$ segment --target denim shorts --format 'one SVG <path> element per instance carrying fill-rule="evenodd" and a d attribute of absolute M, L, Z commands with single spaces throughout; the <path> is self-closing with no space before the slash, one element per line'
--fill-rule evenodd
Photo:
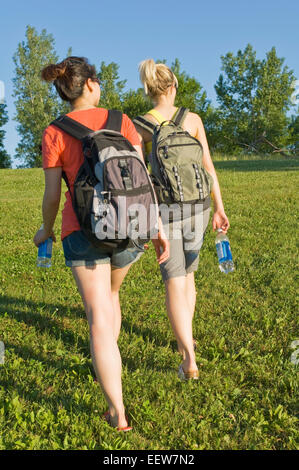
<path fill-rule="evenodd" d="M 111 264 L 112 268 L 122 268 L 136 262 L 144 252 L 143 247 L 135 247 L 123 249 L 116 249 L 109 253 L 103 252 L 100 248 L 94 247 L 86 237 L 82 231 L 75 231 L 62 240 L 66 266 L 71 267 L 84 266 L 89 267 L 93 267 L 98 264 Z"/>

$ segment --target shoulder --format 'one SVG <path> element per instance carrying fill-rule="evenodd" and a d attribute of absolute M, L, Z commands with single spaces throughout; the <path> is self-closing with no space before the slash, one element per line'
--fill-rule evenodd
<path fill-rule="evenodd" d="M 59 128 L 54 125 L 55 124 L 51 124 L 43 130 L 43 139 L 54 140 L 59 140 L 63 139 L 63 131 Z"/>
<path fill-rule="evenodd" d="M 147 113 L 144 115 L 140 115 L 140 117 L 152 122 L 153 124 L 157 124 L 157 122 L 153 115 Z M 142 128 L 137 124 L 139 123 L 134 121 L 135 126 L 141 129 L 142 131 Z"/>
<path fill-rule="evenodd" d="M 134 126 L 133 120 L 126 114 L 124 113 L 122 113 L 122 126 L 126 127 L 127 128 L 133 128 Z"/>
<path fill-rule="evenodd" d="M 202 120 L 200 116 L 197 113 L 189 112 L 186 117 L 186 121 L 187 119 L 188 121 L 198 125 L 202 125 Z"/>
<path fill-rule="evenodd" d="M 43 153 L 62 153 L 65 148 L 65 136 L 63 131 L 51 123 L 43 132 L 42 139 L 42 149 Z"/>
<path fill-rule="evenodd" d="M 128 116 L 127 114 L 123 113 L 122 114 L 122 119 L 126 122 L 131 121 L 131 120 Z"/>
<path fill-rule="evenodd" d="M 122 113 L 122 128 L 130 128 L 130 130 L 133 126 L 134 128 L 134 126 L 132 119 L 127 115 L 128 114 Z"/>
<path fill-rule="evenodd" d="M 121 131 L 124 136 L 130 141 L 133 146 L 140 145 L 140 139 L 137 132 L 135 127 L 132 121 L 127 115 L 123 113 L 122 118 L 122 124 Z"/>
<path fill-rule="evenodd" d="M 153 115 L 148 113 L 147 113 L 143 116 L 146 120 L 147 119 L 155 124 L 157 123 L 157 121 Z"/>
<path fill-rule="evenodd" d="M 189 112 L 186 117 L 184 121 L 183 126 L 189 133 L 197 138 L 201 138 L 204 132 L 204 128 L 203 123 L 201 118 L 197 113 Z"/>

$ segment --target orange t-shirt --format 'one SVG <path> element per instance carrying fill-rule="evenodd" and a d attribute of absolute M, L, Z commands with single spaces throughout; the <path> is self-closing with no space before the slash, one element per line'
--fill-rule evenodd
<path fill-rule="evenodd" d="M 75 179 L 78 171 L 84 160 L 81 142 L 55 126 L 51 125 L 45 129 L 43 134 L 42 147 L 43 169 L 61 167 L 66 174 L 72 193 Z M 93 130 L 98 130 L 105 127 L 108 116 L 108 110 L 103 108 L 90 108 L 92 109 L 73 111 L 66 115 Z M 62 213 L 62 219 L 61 240 L 76 230 L 80 230 L 80 226 L 73 208 L 71 197 L 68 190 L 65 194 L 66 200 Z M 134 125 L 125 113 L 122 122 L 121 133 L 130 141 L 132 145 L 140 145 L 140 141 Z"/>

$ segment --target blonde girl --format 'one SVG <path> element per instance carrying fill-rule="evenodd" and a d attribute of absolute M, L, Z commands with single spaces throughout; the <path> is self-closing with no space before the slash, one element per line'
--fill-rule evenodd
<path fill-rule="evenodd" d="M 179 368 L 179 377 L 183 379 L 198 379 L 198 368 L 196 363 L 192 330 L 192 324 L 196 301 L 196 293 L 194 279 L 194 273 L 198 267 L 199 254 L 210 215 L 210 198 L 206 198 L 200 210 L 191 217 L 199 220 L 187 220 L 182 218 L 180 223 L 181 239 L 170 239 L 170 255 L 167 261 L 160 264 L 161 273 L 165 285 L 166 297 L 166 306 L 169 319 L 178 343 L 178 349 L 182 354 L 183 360 Z M 178 109 L 175 105 L 175 100 L 178 87 L 178 80 L 170 68 L 164 64 L 157 64 L 151 59 L 141 62 L 139 68 L 140 76 L 145 92 L 152 100 L 153 108 L 143 117 L 157 125 L 164 121 L 173 120 L 178 113 Z M 211 157 L 203 124 L 200 116 L 189 111 L 183 122 L 183 128 L 200 141 L 203 148 L 203 164 L 205 168 L 212 177 L 214 182 L 212 192 L 214 207 L 212 222 L 213 230 L 221 228 L 225 234 L 229 227 L 229 221 L 225 213 L 219 183 Z M 147 157 L 151 153 L 152 134 L 134 121 L 144 153 Z M 201 222 L 201 236 L 199 242 L 190 250 L 186 249 L 186 242 L 190 234 L 186 233 L 187 227 L 191 227 L 200 220 Z M 172 223 L 165 222 L 164 227 L 166 234 L 172 233 Z"/>

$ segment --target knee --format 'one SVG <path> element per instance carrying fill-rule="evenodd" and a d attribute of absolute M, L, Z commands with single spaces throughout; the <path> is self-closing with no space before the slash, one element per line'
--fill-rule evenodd
<path fill-rule="evenodd" d="M 89 324 L 90 337 L 92 338 L 96 338 L 107 339 L 112 335 L 113 335 L 113 325 L 112 325 L 103 318 L 101 318 L 94 321 Z"/>
<path fill-rule="evenodd" d="M 89 326 L 91 336 L 92 335 L 105 335 L 112 328 L 113 324 L 113 309 L 112 304 L 108 306 L 102 305 L 100 306 L 98 305 L 94 307 L 90 307 L 86 310 Z"/>

